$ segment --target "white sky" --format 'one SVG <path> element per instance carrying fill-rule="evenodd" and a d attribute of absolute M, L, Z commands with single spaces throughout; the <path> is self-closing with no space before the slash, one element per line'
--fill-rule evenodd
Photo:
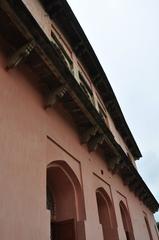
<path fill-rule="evenodd" d="M 159 154 L 158 150 L 159 136 L 159 85 L 158 81 L 159 75 L 159 16 L 158 12 L 159 8 L 159 0 L 72 0 L 68 0 L 69 3 L 87 36 L 97 55 L 104 69 L 113 88 L 121 107 L 128 124 L 144 157 L 137 162 L 138 169 L 141 175 L 159 202 Z M 159 222 L 159 213 L 155 215 Z"/>

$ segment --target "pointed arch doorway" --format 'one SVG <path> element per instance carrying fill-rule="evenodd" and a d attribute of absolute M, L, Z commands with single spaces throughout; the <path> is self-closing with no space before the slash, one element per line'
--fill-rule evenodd
<path fill-rule="evenodd" d="M 153 240 L 151 231 L 150 227 L 147 216 L 146 215 L 145 213 L 144 216 L 145 214 L 144 218 L 147 230 L 149 237 L 150 240 Z"/>
<path fill-rule="evenodd" d="M 98 188 L 96 191 L 97 206 L 98 208 L 99 221 L 102 227 L 103 233 L 103 239 L 106 240 L 118 240 L 117 223 L 114 208 L 112 202 L 110 198 L 106 192 L 103 188 Z"/>
<path fill-rule="evenodd" d="M 129 240 L 135 240 L 133 232 L 133 229 L 131 221 L 130 215 L 127 208 L 122 200 L 121 202 L 120 200 L 119 207 L 120 205 L 120 209 L 122 220 L 123 226 L 125 233 L 126 239 Z"/>
<path fill-rule="evenodd" d="M 85 240 L 84 221 L 85 217 L 85 213 L 83 195 L 82 189 L 79 181 L 77 177 L 73 171 L 68 164 L 64 161 L 55 161 L 47 166 L 47 209 L 50 210 L 50 240 L 74 240 L 78 239 Z"/>

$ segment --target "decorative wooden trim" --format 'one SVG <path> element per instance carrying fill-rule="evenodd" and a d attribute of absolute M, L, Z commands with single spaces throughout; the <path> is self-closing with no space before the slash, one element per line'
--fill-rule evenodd
<path fill-rule="evenodd" d="M 6 70 L 11 70 L 9 69 L 14 68 L 16 67 L 22 62 L 29 56 L 31 52 L 34 48 L 36 44 L 34 40 L 32 40 L 32 41 L 23 46 L 17 50 L 15 52 L 9 59 L 6 67 Z"/>
<path fill-rule="evenodd" d="M 63 84 L 63 85 L 59 87 L 53 91 L 49 94 L 45 104 L 44 108 L 47 109 L 54 106 L 54 105 L 57 101 L 58 98 L 62 98 L 65 94 L 67 90 L 66 84 Z"/>

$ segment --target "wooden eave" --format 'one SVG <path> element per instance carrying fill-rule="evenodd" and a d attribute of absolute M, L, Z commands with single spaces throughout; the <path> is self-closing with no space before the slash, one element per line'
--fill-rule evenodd
<path fill-rule="evenodd" d="M 15 5 L 12 0 L 8 0 L 0 4 L 0 20 L 3 19 L 3 14 L 7 15 L 5 21 L 1 21 L 5 26 L 2 30 L 7 32 L 6 38 L 9 38 L 10 43 L 14 47 L 8 51 L 14 51 L 18 48 L 18 44 L 12 37 L 15 30 L 14 37 L 15 35 L 21 44 L 22 44 L 33 39 L 36 43 L 36 47 L 30 59 L 31 63 L 36 66 L 40 62 L 40 68 L 45 69 L 47 77 L 43 77 L 43 84 L 47 85 L 48 89 L 55 87 L 53 77 L 57 78 L 57 86 L 65 84 L 67 78 L 67 86 L 68 92 L 62 101 L 62 102 L 66 107 L 77 124 L 79 128 L 84 128 L 85 131 L 93 126 L 98 126 L 99 131 L 104 137 L 104 141 L 100 146 L 105 154 L 108 167 L 113 173 L 118 173 L 121 177 L 126 185 L 128 185 L 129 189 L 134 192 L 139 199 L 153 212 L 157 211 L 159 207 L 158 203 L 129 159 L 120 146 L 115 140 L 109 129 L 93 105 L 84 93 L 68 68 L 67 68 L 55 46 L 51 43 L 21 0 L 17 0 Z M 10 29 L 13 29 L 10 36 Z M 130 181 L 128 180 L 130 175 Z M 33 58 L 34 55 L 34 62 Z"/>
<path fill-rule="evenodd" d="M 136 160 L 142 157 L 141 153 L 129 128 L 127 124 L 118 102 L 112 88 L 104 71 L 95 53 L 88 40 L 79 23 L 71 9 L 66 0 L 53 0 L 55 1 L 47 0 L 40 0 L 42 3 L 45 9 L 51 18 L 58 26 L 65 36 L 72 47 L 77 56 L 80 60 L 86 69 L 94 83 L 100 94 L 104 102 L 106 107 L 110 114 L 114 122 L 117 129 L 120 133 L 125 142 L 135 159 Z"/>

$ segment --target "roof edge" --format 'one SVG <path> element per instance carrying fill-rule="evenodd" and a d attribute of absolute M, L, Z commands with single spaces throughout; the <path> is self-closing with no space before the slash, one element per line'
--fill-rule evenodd
<path fill-rule="evenodd" d="M 58 0 L 54 1 L 48 0 L 49 1 L 44 0 L 40 0 L 46 10 L 53 21 L 55 21 L 59 28 L 64 32 L 66 37 L 76 54 L 78 55 L 79 50 L 80 46 L 87 50 L 87 57 L 92 64 L 93 62 L 93 67 L 95 67 L 96 72 L 93 77 L 93 81 L 96 87 L 99 91 L 108 110 L 115 124 L 117 129 L 123 138 L 135 160 L 141 159 L 142 155 L 132 134 L 129 128 L 121 109 L 113 90 L 105 73 L 92 47 L 81 26 L 69 5 L 66 0 Z M 66 26 L 70 27 L 71 31 L 73 30 L 76 35 L 78 39 L 76 43 L 70 40 L 71 38 L 71 34 Z M 85 68 L 91 73 L 90 66 L 82 61 Z M 107 93 L 110 90 L 109 98 L 105 98 L 104 93 L 105 89 Z M 65 20 L 61 25 L 61 14 Z M 101 88 L 98 88 L 99 84 L 98 82 L 100 80 Z M 55 13 L 55 5 L 57 10 Z M 80 60 L 82 60 L 82 56 L 80 56 Z M 104 91 L 99 90 L 102 88 Z M 113 113 L 115 108 L 115 114 Z"/>

